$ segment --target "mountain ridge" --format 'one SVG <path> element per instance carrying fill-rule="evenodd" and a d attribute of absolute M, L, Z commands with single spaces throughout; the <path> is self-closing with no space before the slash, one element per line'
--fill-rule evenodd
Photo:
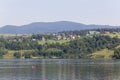
<path fill-rule="evenodd" d="M 51 32 L 49 33 L 57 32 L 66 31 L 81 30 L 91 29 L 106 28 L 116 28 L 120 27 L 120 26 L 116 26 L 104 25 L 96 25 L 94 24 L 88 25 L 76 22 L 68 21 L 57 21 L 55 22 L 34 22 L 26 25 L 18 26 L 12 25 L 8 25 L 1 27 L 0 28 L 0 34 L 26 34 L 41 33 L 46 33 Z"/>

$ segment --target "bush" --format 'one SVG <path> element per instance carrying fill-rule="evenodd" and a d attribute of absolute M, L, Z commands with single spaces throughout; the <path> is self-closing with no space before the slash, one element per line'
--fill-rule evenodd
<path fill-rule="evenodd" d="M 24 58 L 31 58 L 31 54 L 28 52 L 26 52 L 23 54 Z"/>
<path fill-rule="evenodd" d="M 114 50 L 114 54 L 113 57 L 117 59 L 120 59 L 120 48 Z"/>
<path fill-rule="evenodd" d="M 15 52 L 14 55 L 15 58 L 21 58 L 21 53 L 19 52 Z"/>
<path fill-rule="evenodd" d="M 39 51 L 37 50 L 33 51 L 31 52 L 33 53 L 31 53 L 33 57 L 39 56 Z"/>
<path fill-rule="evenodd" d="M 8 51 L 4 49 L 0 49 L 0 57 L 4 57 L 2 56 L 5 55 L 7 52 Z"/>

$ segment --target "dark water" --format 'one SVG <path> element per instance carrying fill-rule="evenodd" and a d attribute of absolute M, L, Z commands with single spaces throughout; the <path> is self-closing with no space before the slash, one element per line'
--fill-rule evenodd
<path fill-rule="evenodd" d="M 11 59 L 0 59 L 0 80 L 120 80 L 120 61 L 116 61 L 112 60 L 108 61 L 94 60 L 85 60 L 79 59 L 75 60 L 75 59 L 42 59 Z M 36 68 L 32 68 L 32 66 L 37 66 Z"/>

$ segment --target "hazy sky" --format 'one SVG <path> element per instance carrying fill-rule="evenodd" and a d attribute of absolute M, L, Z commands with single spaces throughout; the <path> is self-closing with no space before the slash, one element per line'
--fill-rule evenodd
<path fill-rule="evenodd" d="M 120 0 L 0 0 L 0 26 L 7 25 L 22 25 L 27 24 L 33 22 L 45 22 L 62 21 L 73 21 L 88 24 L 103 24 L 116 25 L 120 25 Z"/>

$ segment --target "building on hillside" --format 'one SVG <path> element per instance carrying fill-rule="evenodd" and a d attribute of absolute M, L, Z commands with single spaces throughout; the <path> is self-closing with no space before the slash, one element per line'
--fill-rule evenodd
<path fill-rule="evenodd" d="M 36 41 L 37 40 L 33 38 L 32 41 Z"/>
<path fill-rule="evenodd" d="M 104 31 L 103 34 L 110 34 L 110 32 L 108 31 Z"/>
<path fill-rule="evenodd" d="M 119 32 L 112 32 L 112 34 L 117 34 Z"/>
<path fill-rule="evenodd" d="M 56 35 L 57 40 L 63 39 L 62 38 L 62 36 L 60 35 Z"/>
<path fill-rule="evenodd" d="M 86 35 L 86 36 L 93 35 L 99 35 L 101 33 L 98 31 L 89 31 Z"/>
<path fill-rule="evenodd" d="M 46 40 L 44 36 L 42 36 L 42 41 L 45 41 Z"/>

